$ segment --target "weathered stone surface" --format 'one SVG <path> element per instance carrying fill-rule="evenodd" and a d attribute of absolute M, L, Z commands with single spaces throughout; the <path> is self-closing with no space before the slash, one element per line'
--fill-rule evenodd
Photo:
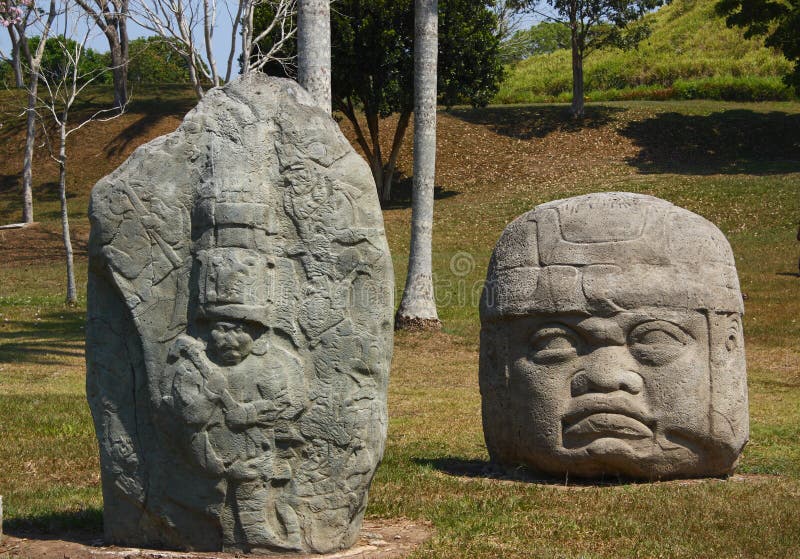
<path fill-rule="evenodd" d="M 507 226 L 494 251 L 481 304 L 481 346 L 480 379 L 485 439 L 493 461 L 508 465 L 523 464 L 547 474 L 592 477 L 615 474 L 647 479 L 724 475 L 732 472 L 748 437 L 748 405 L 741 316 L 743 305 L 731 248 L 721 231 L 700 216 L 654 197 L 625 193 L 601 193 L 544 203 Z"/>
<path fill-rule="evenodd" d="M 348 547 L 356 540 L 365 508 L 368 488 L 382 455 L 387 425 L 386 393 L 392 349 L 393 274 L 374 182 L 366 163 L 354 152 L 332 119 L 294 82 L 254 75 L 209 92 L 175 132 L 142 146 L 116 171 L 99 182 L 92 193 L 87 348 L 87 391 L 100 446 L 106 539 L 113 544 L 198 550 L 327 552 Z"/>

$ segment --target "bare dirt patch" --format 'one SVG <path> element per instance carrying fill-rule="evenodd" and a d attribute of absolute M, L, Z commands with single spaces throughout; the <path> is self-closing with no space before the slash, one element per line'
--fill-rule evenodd
<path fill-rule="evenodd" d="M 30 534 L 16 536 L 5 536 L 0 547 L 0 558 L 51 559 L 231 559 L 244 556 L 238 553 L 205 553 L 162 551 L 147 549 L 104 546 L 101 536 L 91 534 L 54 536 Z M 363 525 L 360 539 L 354 547 L 348 550 L 326 555 L 272 554 L 267 557 L 284 557 L 294 559 L 395 559 L 405 557 L 433 534 L 431 524 L 403 519 L 366 520 Z M 258 557 L 258 555 L 247 555 L 247 557 Z"/>
<path fill-rule="evenodd" d="M 17 229 L 0 230 L 0 265 L 17 266 L 28 264 L 64 260 L 64 247 L 61 229 L 55 223 L 38 223 L 34 225 Z M 85 258 L 88 245 L 89 228 L 87 223 L 71 227 L 74 256 L 79 259 Z"/>

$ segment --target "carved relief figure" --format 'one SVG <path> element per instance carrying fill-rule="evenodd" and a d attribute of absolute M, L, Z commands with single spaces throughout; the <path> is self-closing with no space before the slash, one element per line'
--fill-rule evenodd
<path fill-rule="evenodd" d="M 548 474 L 594 477 L 617 474 L 647 479 L 727 474 L 732 471 L 748 436 L 747 396 L 741 320 L 742 302 L 730 247 L 718 228 L 692 213 L 653 197 L 605 192 L 541 205 L 508 226 L 495 249 L 482 301 L 481 384 L 485 438 L 493 459 L 504 464 L 524 464 Z"/>
<path fill-rule="evenodd" d="M 327 552 L 351 546 L 357 539 L 370 482 L 382 455 L 387 426 L 386 395 L 392 347 L 393 276 L 375 187 L 366 164 L 352 149 L 332 119 L 294 82 L 252 75 L 210 92 L 175 132 L 141 147 L 122 167 L 98 183 L 93 192 L 91 216 L 87 392 L 100 442 L 106 537 L 110 543 L 198 550 Z"/>

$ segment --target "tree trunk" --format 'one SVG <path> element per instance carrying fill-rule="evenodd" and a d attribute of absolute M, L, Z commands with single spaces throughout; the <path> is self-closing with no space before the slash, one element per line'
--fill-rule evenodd
<path fill-rule="evenodd" d="M 112 64 L 112 70 L 114 97 L 114 107 L 121 109 L 127 104 L 127 54 L 123 54 L 123 47 L 117 37 L 112 41 L 109 37 L 111 58 Z"/>
<path fill-rule="evenodd" d="M 578 41 L 577 30 L 573 26 L 571 43 L 572 49 L 573 96 L 571 110 L 573 118 L 582 118 L 584 115 L 584 87 L 583 64 L 583 54 Z"/>
<path fill-rule="evenodd" d="M 57 13 L 55 0 L 51 0 L 48 13 L 48 17 L 40 36 L 35 55 L 31 53 L 27 43 L 27 38 L 24 33 L 20 34 L 19 40 L 21 48 L 27 60 L 30 77 L 28 91 L 26 123 L 26 141 L 23 162 L 23 223 L 33 223 L 32 168 L 36 127 L 36 109 L 40 66 L 51 27 Z"/>
<path fill-rule="evenodd" d="M 61 207 L 62 236 L 65 250 L 67 278 L 67 284 L 66 303 L 71 306 L 77 305 L 77 293 L 74 269 L 73 250 L 69 226 L 68 210 L 66 194 L 66 165 L 67 161 L 66 150 L 66 115 L 63 116 L 60 128 L 59 165 L 59 191 Z"/>
<path fill-rule="evenodd" d="M 351 98 L 346 98 L 345 101 L 339 101 L 337 107 L 351 123 L 355 132 L 357 142 L 362 149 L 369 164 L 381 203 L 385 204 L 391 201 L 391 196 L 394 174 L 406 132 L 408 128 L 412 112 L 408 110 L 401 112 L 395 132 L 390 155 L 386 164 L 383 163 L 379 131 L 379 114 L 370 111 L 369 107 L 365 107 L 370 137 L 369 142 L 357 117 Z"/>
<path fill-rule="evenodd" d="M 438 0 L 415 0 L 415 38 L 414 47 L 415 69 L 415 117 L 411 239 L 408 272 L 404 292 L 395 320 L 395 328 L 420 329 L 441 328 L 435 301 L 432 268 L 432 240 L 435 172 L 436 164 L 436 122 L 438 31 Z"/>
<path fill-rule="evenodd" d="M 391 201 L 392 188 L 396 166 L 405 135 L 410 121 L 411 111 L 403 111 L 400 115 L 394 137 L 391 152 L 383 173 L 383 182 L 375 184 L 383 184 L 381 194 L 381 201 L 385 204 Z"/>
<path fill-rule="evenodd" d="M 23 215 L 22 219 L 24 223 L 31 223 L 34 221 L 32 188 L 32 162 L 34 153 L 36 130 L 36 108 L 38 89 L 39 73 L 38 68 L 31 68 L 30 82 L 28 90 L 28 95 L 26 117 L 26 137 L 23 161 Z"/>
<path fill-rule="evenodd" d="M 204 96 L 204 91 L 197 72 L 196 68 L 196 64 L 193 56 L 187 55 L 183 57 L 187 65 L 190 81 L 194 89 L 196 96 L 201 100 Z"/>
<path fill-rule="evenodd" d="M 206 53 L 209 63 L 209 69 L 212 75 L 212 83 L 214 87 L 220 86 L 220 82 L 213 50 L 213 28 L 212 23 L 216 15 L 216 10 L 210 6 L 209 0 L 204 0 L 203 4 L 204 10 L 204 38 Z M 246 58 L 244 64 L 245 66 L 248 62 Z"/>
<path fill-rule="evenodd" d="M 128 91 L 127 82 L 129 58 L 129 40 L 127 30 L 128 4 L 128 0 L 124 0 L 122 4 L 123 12 L 117 23 L 119 43 L 120 44 L 121 70 L 119 78 L 119 85 L 115 77 L 115 101 L 117 101 L 119 91 L 119 100 L 124 102 L 117 105 L 120 109 L 124 108 L 128 101 Z"/>
<path fill-rule="evenodd" d="M 11 43 L 11 63 L 14 74 L 15 86 L 18 90 L 24 87 L 24 78 L 22 70 L 21 55 L 21 44 L 20 37 L 17 33 L 13 25 L 9 25 L 8 30 Z"/>
<path fill-rule="evenodd" d="M 321 107 L 331 114 L 331 49 L 330 26 L 330 11 L 329 0 L 298 0 L 297 46 L 298 50 L 298 82 L 311 93 Z"/>

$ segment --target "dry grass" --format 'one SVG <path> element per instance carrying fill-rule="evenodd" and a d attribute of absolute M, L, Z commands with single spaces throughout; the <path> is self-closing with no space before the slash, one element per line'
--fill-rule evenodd
<path fill-rule="evenodd" d="M 788 557 L 800 555 L 800 306 L 800 279 L 795 275 L 800 247 L 794 239 L 800 207 L 800 104 L 739 105 L 724 103 L 610 103 L 590 106 L 588 120 L 579 125 L 569 119 L 566 107 L 549 105 L 465 110 L 441 113 L 434 260 L 443 332 L 398 334 L 390 388 L 390 427 L 386 455 L 372 488 L 369 515 L 431 520 L 438 534 L 413 557 Z M 613 480 L 565 492 L 559 483 L 532 480 L 522 472 L 496 472 L 489 463 L 482 438 L 477 373 L 477 322 L 476 299 L 494 241 L 508 221 L 542 201 L 595 190 L 625 190 L 655 194 L 702 214 L 718 224 L 731 239 L 747 298 L 746 328 L 753 437 L 741 461 L 742 478 L 685 483 L 620 484 Z M 53 174 L 44 166 L 37 176 L 38 228 L 0 233 L 0 465 L 0 491 L 5 497 L 7 528 L 17 532 L 31 525 L 56 531 L 77 528 L 96 530 L 101 522 L 96 446 L 83 393 L 82 312 L 62 306 L 63 276 L 54 201 L 42 195 Z M 136 144 L 172 128 L 192 101 L 189 93 L 172 93 L 158 103 L 145 97 L 123 121 L 96 128 L 75 148 L 72 208 L 76 233 L 85 243 L 87 194 L 92 182 L 113 168 Z M 13 222 L 19 210 L 14 174 L 19 165 L 19 135 L 6 125 L 0 135 L 0 222 Z M 400 199 L 384 212 L 400 284 L 405 274 L 410 216 L 406 181 L 399 189 Z M 107 150 L 121 134 L 131 136 L 116 156 Z M 401 169 L 410 173 L 410 145 L 401 156 Z M 85 257 L 80 256 L 80 276 L 85 279 Z"/>

